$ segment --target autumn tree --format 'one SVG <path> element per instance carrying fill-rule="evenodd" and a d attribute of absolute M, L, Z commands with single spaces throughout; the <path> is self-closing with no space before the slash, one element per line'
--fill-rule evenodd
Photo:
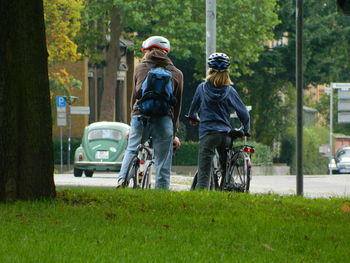
<path fill-rule="evenodd" d="M 20 199 L 33 199 L 55 196 L 55 189 L 53 177 L 53 156 L 50 105 L 50 100 L 47 63 L 48 59 L 45 37 L 44 17 L 42 0 L 34 0 L 30 2 L 23 0 L 14 1 L 10 0 L 0 0 L 0 127 L 0 172 L 0 201 Z"/>
<path fill-rule="evenodd" d="M 47 47 L 49 55 L 48 60 L 49 66 L 54 66 L 60 63 L 69 62 L 75 62 L 82 56 L 77 51 L 77 44 L 73 41 L 80 29 L 81 12 L 83 0 L 44 0 L 44 14 L 46 30 Z M 66 68 L 62 68 L 55 71 L 51 71 L 49 74 L 50 86 L 51 93 L 57 92 L 69 96 L 72 89 L 81 87 L 81 82 L 77 80 L 64 69 Z"/>

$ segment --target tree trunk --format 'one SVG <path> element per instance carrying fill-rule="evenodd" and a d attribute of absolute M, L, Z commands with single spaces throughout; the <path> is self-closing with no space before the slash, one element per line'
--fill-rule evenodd
<path fill-rule="evenodd" d="M 43 7 L 43 0 L 32 0 L 29 5 L 28 0 L 0 0 L 0 126 L 0 201 L 6 201 L 20 199 L 35 199 L 55 196 L 55 187 L 53 177 L 52 122 L 51 115 L 47 61 L 48 55 L 46 47 Z"/>
<path fill-rule="evenodd" d="M 98 119 L 101 121 L 115 121 L 115 96 L 117 84 L 117 72 L 119 67 L 120 59 L 120 43 L 121 27 L 120 10 L 114 5 L 111 11 L 111 19 L 110 32 L 111 36 L 109 44 L 106 51 L 106 64 L 104 82 L 104 88 L 102 97 L 100 118 Z"/>

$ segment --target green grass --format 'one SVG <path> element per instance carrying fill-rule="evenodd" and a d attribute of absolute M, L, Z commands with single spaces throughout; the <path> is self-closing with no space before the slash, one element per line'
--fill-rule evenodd
<path fill-rule="evenodd" d="M 56 200 L 31 201 L 20 201 L 0 205 L 0 262 L 178 262 L 338 262 L 349 262 L 350 252 L 350 199 L 308 199 L 294 196 L 284 197 L 273 195 L 256 195 L 213 192 L 178 192 L 127 190 L 73 188 L 75 189 L 60 189 Z"/>

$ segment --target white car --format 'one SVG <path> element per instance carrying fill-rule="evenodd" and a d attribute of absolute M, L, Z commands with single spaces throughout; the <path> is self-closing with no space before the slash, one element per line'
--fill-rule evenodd
<path fill-rule="evenodd" d="M 332 159 L 329 165 L 329 169 L 332 169 L 332 173 L 349 173 L 350 175 L 350 147 L 343 147 L 336 152 L 334 159 Z"/>

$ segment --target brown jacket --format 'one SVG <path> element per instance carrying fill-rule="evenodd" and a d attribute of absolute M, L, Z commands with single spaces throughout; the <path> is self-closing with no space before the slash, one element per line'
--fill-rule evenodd
<path fill-rule="evenodd" d="M 163 51 L 159 50 L 153 50 L 145 55 L 141 63 L 136 66 L 134 75 L 133 86 L 133 90 L 131 99 L 130 104 L 132 115 L 141 113 L 136 110 L 137 99 L 136 98 L 137 91 L 140 89 L 141 85 L 146 77 L 149 70 L 150 70 L 150 66 L 155 66 L 166 67 L 171 70 L 173 76 L 173 80 L 174 96 L 176 97 L 177 103 L 173 108 L 171 114 L 173 121 L 174 127 L 174 131 L 177 131 L 179 124 L 179 117 L 181 110 L 182 101 L 183 83 L 183 75 L 181 71 L 175 67 L 169 57 Z"/>

